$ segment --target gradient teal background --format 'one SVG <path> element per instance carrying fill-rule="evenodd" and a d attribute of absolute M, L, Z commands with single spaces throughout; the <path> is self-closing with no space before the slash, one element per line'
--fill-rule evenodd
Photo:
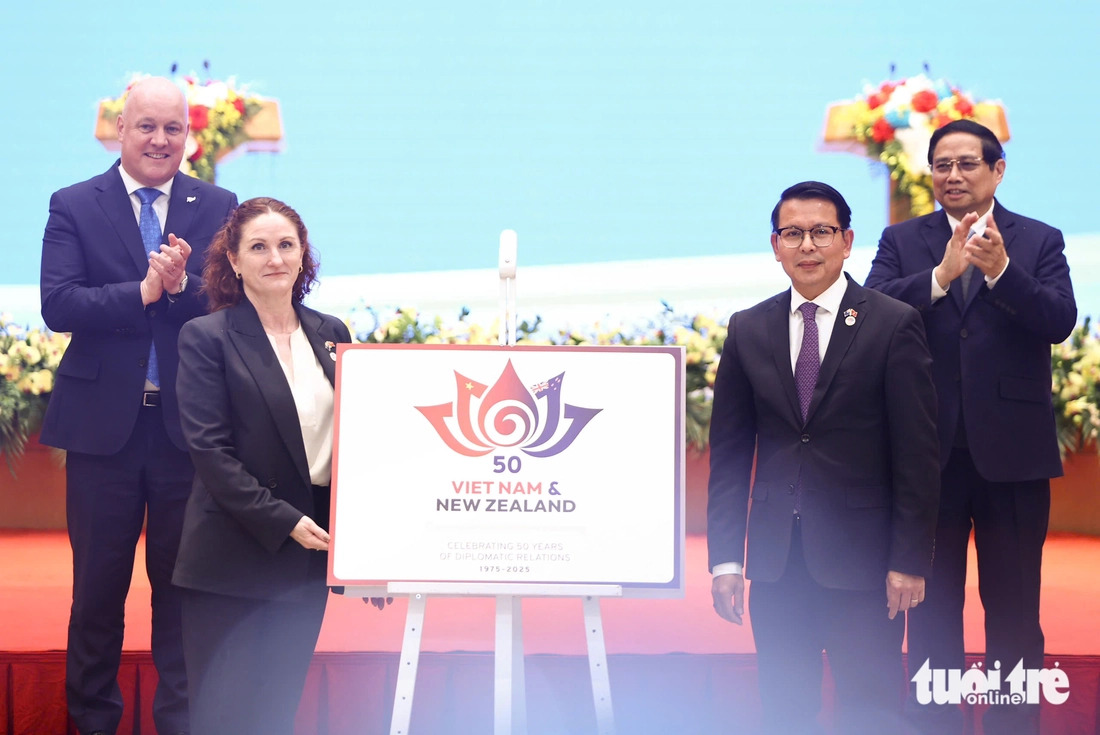
<path fill-rule="evenodd" d="M 854 155 L 816 151 L 827 104 L 859 94 L 865 82 L 915 74 L 927 61 L 933 77 L 946 77 L 976 97 L 1004 100 L 1012 133 L 1006 178 L 999 192 L 1005 205 L 1076 234 L 1097 232 L 1095 154 L 1100 106 L 1100 3 L 1056 1 L 1025 5 L 937 0 L 921 3 L 562 1 L 526 2 L 271 2 L 260 3 L 9 3 L 0 13 L 4 113 L 0 117 L 0 209 L 6 226 L 1 284 L 37 284 L 41 240 L 50 192 L 103 171 L 117 158 L 92 137 L 98 99 L 119 94 L 132 72 L 167 73 L 173 61 L 187 72 L 210 60 L 214 77 L 231 76 L 282 103 L 286 152 L 243 156 L 219 167 L 219 182 L 241 196 L 274 195 L 299 208 L 320 251 L 325 275 L 494 267 L 500 229 L 519 231 L 523 266 L 735 253 L 766 249 L 770 210 L 783 187 L 813 177 L 837 185 L 853 206 L 857 246 L 873 247 L 886 218 L 885 171 Z"/>

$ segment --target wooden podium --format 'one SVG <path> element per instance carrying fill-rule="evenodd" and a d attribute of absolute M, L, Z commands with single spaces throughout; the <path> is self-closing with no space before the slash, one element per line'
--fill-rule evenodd
<path fill-rule="evenodd" d="M 241 152 L 281 152 L 284 146 L 281 119 L 278 101 L 273 99 L 262 99 L 260 110 L 246 122 L 244 129 L 246 140 L 236 148 L 219 151 L 215 159 L 219 162 Z M 121 148 L 117 138 L 116 123 L 117 115 L 111 115 L 106 112 L 104 103 L 100 102 L 95 129 L 95 136 L 107 150 L 116 151 Z"/>
<path fill-rule="evenodd" d="M 853 153 L 865 157 L 869 157 L 865 145 L 854 137 L 853 130 L 858 114 L 858 103 L 854 101 L 844 101 L 831 104 L 827 107 L 820 148 L 821 150 Z M 1003 107 L 997 103 L 981 102 L 974 104 L 974 112 L 973 119 L 993 131 L 1001 142 L 1009 141 L 1010 136 L 1007 121 Z M 892 178 L 888 178 L 889 224 L 896 224 L 911 218 L 909 198 L 898 193 L 896 181 Z"/>

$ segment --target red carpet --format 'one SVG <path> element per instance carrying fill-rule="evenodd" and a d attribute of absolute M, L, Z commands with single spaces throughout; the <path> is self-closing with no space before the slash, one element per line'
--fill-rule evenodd
<path fill-rule="evenodd" d="M 690 536 L 687 548 L 687 594 L 680 600 L 604 600 L 602 609 L 616 719 L 619 733 L 693 733 L 730 727 L 729 713 L 737 707 L 748 725 L 757 715 L 751 632 L 720 620 L 711 610 L 704 538 Z M 64 649 L 71 581 L 70 552 L 63 531 L 0 531 L 0 735 L 64 733 Z M 332 596 L 299 719 L 299 733 L 387 733 L 405 616 L 405 602 L 399 599 L 382 613 L 354 599 Z M 491 599 L 432 599 L 428 603 L 412 733 L 487 733 L 492 731 L 494 604 Z M 1095 596 L 1095 572 L 1100 569 L 1100 537 L 1051 536 L 1045 549 L 1042 617 L 1050 666 L 1056 660 L 1070 677 L 1070 699 L 1065 705 L 1044 707 L 1044 733 L 1100 733 L 1097 692 L 1100 687 L 1100 597 Z M 594 732 L 580 601 L 574 599 L 528 599 L 523 602 L 530 734 Z M 155 678 L 149 657 L 149 590 L 140 551 L 128 604 L 123 685 L 130 707 L 121 733 L 154 733 L 147 712 Z M 979 653 L 985 646 L 976 587 L 969 589 L 966 612 L 968 649 Z M 972 552 L 970 579 L 977 579 Z"/>

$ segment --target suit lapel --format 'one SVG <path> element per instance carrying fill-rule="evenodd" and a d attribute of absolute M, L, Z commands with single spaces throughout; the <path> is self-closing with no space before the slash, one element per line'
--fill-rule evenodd
<path fill-rule="evenodd" d="M 304 482 L 310 484 L 309 469 L 296 406 L 288 381 L 255 310 L 246 298 L 228 311 L 229 336 L 256 383 L 257 388 L 273 417 L 278 431 L 287 449 L 291 454 Z"/>
<path fill-rule="evenodd" d="M 946 246 L 952 235 L 952 231 L 948 222 L 946 213 L 941 209 L 925 221 L 921 233 L 930 256 L 932 267 L 936 267 L 942 261 L 946 251 Z M 960 311 L 963 309 L 963 304 L 961 288 L 955 287 L 948 290 L 947 298 L 951 299 Z"/>
<path fill-rule="evenodd" d="M 319 314 L 303 307 L 298 307 L 297 312 L 305 334 L 330 384 L 335 385 L 335 360 L 329 355 L 335 355 L 335 345 L 341 339 L 321 318 Z"/>
<path fill-rule="evenodd" d="M 925 220 L 922 230 L 922 234 L 933 261 L 937 264 L 941 262 L 946 251 L 946 246 L 952 234 L 946 213 L 941 209 Z"/>
<path fill-rule="evenodd" d="M 848 284 L 840 304 L 832 330 L 828 347 L 821 365 L 818 380 L 813 392 L 807 414 L 807 422 L 812 418 L 815 411 L 825 395 L 854 339 L 865 320 L 866 300 L 861 288 L 845 273 Z M 846 313 L 850 311 L 854 321 L 850 326 L 846 320 Z"/>
<path fill-rule="evenodd" d="M 1007 256 L 1011 258 L 1012 255 L 1013 245 L 1017 232 L 1017 216 L 1013 213 L 1003 208 L 996 200 L 993 211 L 993 217 L 996 223 L 997 228 L 1002 237 Z"/>
<path fill-rule="evenodd" d="M 127 194 L 117 164 L 100 177 L 96 185 L 98 191 L 97 201 L 116 232 L 120 243 L 139 271 L 140 277 L 144 277 L 148 269 L 148 258 L 130 198 Z"/>
<path fill-rule="evenodd" d="M 169 203 L 167 220 L 164 229 L 165 237 L 170 233 L 183 237 L 190 232 L 193 221 L 200 205 L 199 192 L 199 187 L 196 179 L 183 173 L 177 173 L 174 178 Z"/>
<path fill-rule="evenodd" d="M 779 378 L 783 395 L 787 396 L 789 406 L 797 425 L 802 426 L 801 409 L 798 401 L 797 388 L 794 380 L 790 342 L 790 321 L 791 293 L 789 289 L 774 298 L 771 306 L 766 315 L 768 335 L 775 371 Z"/>

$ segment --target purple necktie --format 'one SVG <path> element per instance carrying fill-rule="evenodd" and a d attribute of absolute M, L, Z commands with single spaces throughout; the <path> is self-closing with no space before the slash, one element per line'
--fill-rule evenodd
<path fill-rule="evenodd" d="M 803 422 L 806 420 L 811 397 L 818 378 L 820 367 L 820 362 L 818 338 L 818 329 L 815 319 L 815 313 L 819 306 L 811 302 L 805 302 L 798 308 L 803 317 L 804 328 L 801 346 L 795 367 L 795 380 Z"/>
<path fill-rule="evenodd" d="M 803 317 L 804 326 L 801 346 L 795 366 L 795 379 L 803 423 L 805 423 L 811 398 L 820 371 L 818 336 L 818 330 L 815 319 L 815 315 L 818 305 L 811 302 L 805 302 L 798 308 Z M 794 513 L 799 515 L 801 508 L 801 471 L 795 487 Z"/>
<path fill-rule="evenodd" d="M 163 193 L 155 188 L 139 188 L 135 192 L 141 202 L 139 218 L 139 227 L 146 252 L 159 252 L 162 236 L 159 219 L 151 204 Z M 147 368 L 147 380 L 155 386 L 160 388 L 159 369 L 155 348 L 155 344 L 151 344 Z"/>

